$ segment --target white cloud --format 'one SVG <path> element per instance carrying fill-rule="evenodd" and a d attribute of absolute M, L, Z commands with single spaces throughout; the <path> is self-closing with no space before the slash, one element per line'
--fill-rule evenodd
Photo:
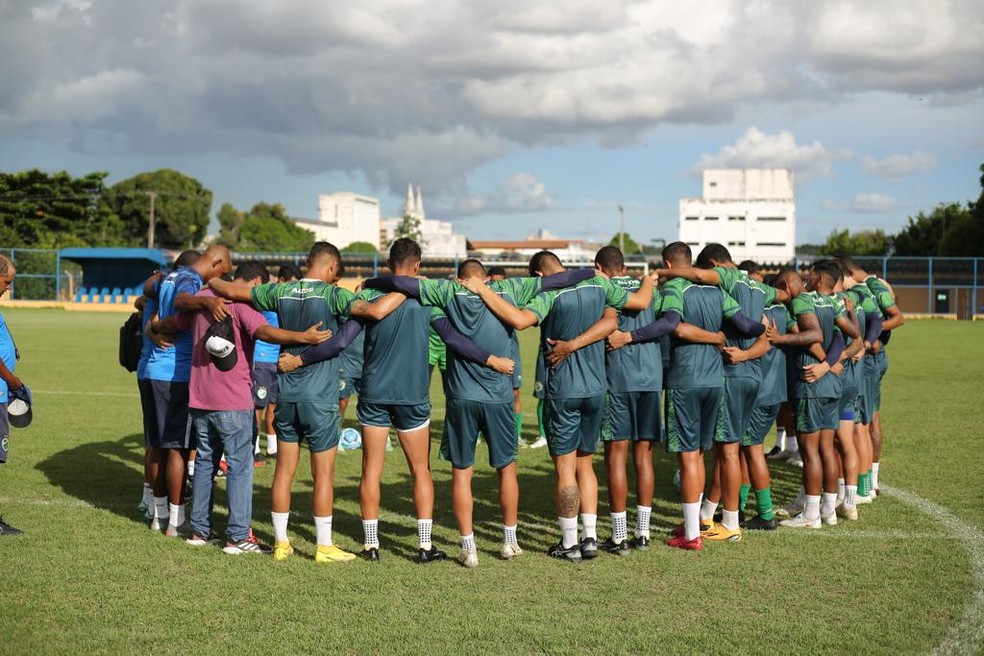
<path fill-rule="evenodd" d="M 540 212 L 551 209 L 554 205 L 554 201 L 545 184 L 529 173 L 518 173 L 501 181 L 492 192 L 466 194 L 453 202 L 452 211 L 459 215 L 469 215 L 489 213 L 508 214 Z"/>
<path fill-rule="evenodd" d="M 838 203 L 828 199 L 820 203 L 823 210 L 836 212 L 873 213 L 888 213 L 906 207 L 906 204 L 890 196 L 877 193 L 858 193 L 846 204 Z"/>
<path fill-rule="evenodd" d="M 888 156 L 880 160 L 872 156 L 865 156 L 862 161 L 862 168 L 865 173 L 885 177 L 894 178 L 903 177 L 935 168 L 937 164 L 937 159 L 934 155 L 920 151 L 916 151 L 911 155 L 898 154 Z"/>
<path fill-rule="evenodd" d="M 755 127 L 750 127 L 734 144 L 723 147 L 715 155 L 703 154 L 694 167 L 695 171 L 711 168 L 789 168 L 795 170 L 797 182 L 805 182 L 818 177 L 828 177 L 832 175 L 832 166 L 834 162 L 851 157 L 851 151 L 846 149 L 831 149 L 816 141 L 811 144 L 798 144 L 791 131 L 783 130 L 776 134 L 767 134 Z"/>

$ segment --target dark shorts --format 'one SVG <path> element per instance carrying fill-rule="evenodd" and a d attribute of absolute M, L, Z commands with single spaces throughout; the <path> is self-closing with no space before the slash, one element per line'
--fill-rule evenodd
<path fill-rule="evenodd" d="M 8 417 L 7 402 L 0 403 L 0 465 L 7 462 L 9 446 L 9 421 Z"/>
<path fill-rule="evenodd" d="M 522 374 L 518 367 L 514 371 L 512 378 L 512 387 L 515 391 L 522 387 Z"/>
<path fill-rule="evenodd" d="M 312 453 L 324 452 L 337 446 L 340 434 L 341 422 L 336 403 L 295 402 L 281 402 L 277 407 L 274 422 L 278 441 L 293 443 L 307 442 Z"/>
<path fill-rule="evenodd" d="M 342 376 L 339 381 L 339 399 L 349 399 L 354 393 L 356 396 L 360 395 L 362 378 L 349 378 Z"/>
<path fill-rule="evenodd" d="M 667 391 L 667 451 L 672 453 L 691 452 L 701 449 L 709 451 L 714 441 L 722 441 L 725 427 L 724 387 L 692 388 L 672 389 Z"/>
<path fill-rule="evenodd" d="M 607 398 L 606 415 L 602 435 L 603 441 L 622 441 L 630 439 L 634 441 L 658 441 L 661 437 L 661 414 L 660 410 L 661 396 L 659 392 L 630 392 L 628 393 L 608 393 Z"/>
<path fill-rule="evenodd" d="M 726 443 L 734 443 L 742 441 L 748 429 L 751 415 L 756 405 L 760 384 L 759 380 L 747 378 L 735 378 L 725 377 L 724 395 L 726 416 L 725 428 L 722 439 L 717 440 Z"/>
<path fill-rule="evenodd" d="M 567 399 L 545 399 L 544 404 L 544 421 L 550 456 L 563 456 L 574 452 L 587 453 L 594 453 L 598 444 L 605 412 L 604 394 L 596 397 Z"/>
<path fill-rule="evenodd" d="M 142 414 L 144 439 L 145 447 L 159 447 L 161 443 L 157 423 L 156 402 L 152 382 L 148 379 L 138 379 L 138 388 L 140 396 Z"/>
<path fill-rule="evenodd" d="M 858 386 L 850 386 L 845 384 L 842 389 L 842 395 L 839 401 L 838 407 L 839 421 L 854 421 L 856 416 L 858 402 L 859 390 Z"/>
<path fill-rule="evenodd" d="M 455 468 L 461 469 L 474 466 L 477 438 L 480 431 L 483 436 L 489 449 L 489 464 L 497 470 L 508 465 L 516 460 L 518 446 L 516 436 L 515 417 L 512 402 L 504 403 L 492 403 L 452 398 L 448 398 L 445 420 L 445 428 L 441 444 L 439 456 L 442 460 L 450 461 Z"/>
<path fill-rule="evenodd" d="M 866 379 L 862 378 L 859 388 L 856 400 L 855 413 L 855 423 L 870 424 L 872 411 L 868 393 L 868 387 Z"/>
<path fill-rule="evenodd" d="M 429 402 L 411 405 L 371 403 L 366 401 L 360 397 L 357 408 L 357 416 L 360 423 L 365 426 L 386 428 L 393 427 L 399 432 L 408 432 L 417 430 L 428 426 L 430 422 L 431 407 Z"/>
<path fill-rule="evenodd" d="M 541 399 L 545 399 L 545 384 L 546 376 L 544 359 L 542 354 L 538 350 L 538 355 L 536 360 L 534 386 L 533 393 L 535 398 Z"/>
<path fill-rule="evenodd" d="M 189 386 L 187 382 L 181 382 L 150 380 L 154 397 L 154 409 L 157 434 L 159 438 L 159 447 L 166 449 L 195 449 L 195 437 L 191 429 L 191 422 L 188 409 L 189 397 Z"/>
<path fill-rule="evenodd" d="M 252 374 L 254 407 L 259 408 L 264 408 L 269 404 L 277 404 L 279 388 L 277 370 L 277 365 L 272 363 L 262 363 L 254 363 Z"/>
<path fill-rule="evenodd" d="M 748 427 L 742 439 L 742 446 L 755 446 L 762 445 L 775 422 L 780 408 L 780 404 L 772 405 L 758 405 L 754 407 L 750 416 Z"/>
<path fill-rule="evenodd" d="M 796 404 L 796 431 L 801 434 L 813 433 L 823 430 L 837 430 L 839 422 L 839 412 L 840 398 L 810 398 L 808 399 L 797 399 Z"/>

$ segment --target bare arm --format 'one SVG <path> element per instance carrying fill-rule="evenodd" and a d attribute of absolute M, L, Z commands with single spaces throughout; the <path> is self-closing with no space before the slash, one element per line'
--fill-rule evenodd
<path fill-rule="evenodd" d="M 358 299 L 353 302 L 350 311 L 350 315 L 362 319 L 376 321 L 380 321 L 400 307 L 407 298 L 404 294 L 393 292 L 380 297 L 377 301 L 371 303 L 362 299 Z"/>
<path fill-rule="evenodd" d="M 694 267 L 675 267 L 655 270 L 659 278 L 666 278 L 681 277 L 695 283 L 717 286 L 720 282 L 720 277 L 718 273 L 712 269 L 702 269 Z"/>
<path fill-rule="evenodd" d="M 853 339 L 859 339 L 861 334 L 855 313 L 850 309 L 847 314 L 842 315 L 837 318 L 836 323 L 843 334 Z"/>
<path fill-rule="evenodd" d="M 215 293 L 229 300 L 234 301 L 247 303 L 251 303 L 251 288 L 244 285 L 226 281 L 219 278 L 212 278 L 207 284 Z M 183 295 L 180 295 L 176 298 L 175 306 L 177 309 L 178 301 Z"/>
<path fill-rule="evenodd" d="M 748 349 L 741 349 L 737 347 L 726 347 L 722 349 L 725 359 L 728 364 L 737 364 L 741 362 L 757 359 L 766 354 L 771 347 L 767 336 L 763 332 Z"/>
<path fill-rule="evenodd" d="M 802 346 L 808 346 L 812 344 L 822 342 L 823 334 L 816 316 L 810 313 L 803 313 L 797 319 L 798 331 L 784 334 L 775 334 L 771 335 L 770 340 L 773 344 L 779 345 Z"/>
<path fill-rule="evenodd" d="M 684 323 L 680 323 L 673 331 L 674 336 L 690 343 L 701 344 L 709 344 L 717 346 L 724 346 L 726 342 L 726 338 L 723 332 L 711 332 L 692 324 Z"/>
<path fill-rule="evenodd" d="M 0 359 L 0 376 L 6 383 L 10 390 L 14 390 L 23 387 L 23 383 Z"/>
<path fill-rule="evenodd" d="M 500 321 L 518 330 L 523 330 L 537 323 L 537 316 L 531 311 L 518 308 L 498 294 L 482 281 L 475 278 L 460 280 L 460 284 L 473 293 L 479 296 L 489 309 Z"/>
<path fill-rule="evenodd" d="M 647 275 L 642 277 L 640 288 L 629 295 L 623 309 L 628 310 L 640 311 L 648 308 L 652 301 L 652 296 L 655 285 L 653 278 Z"/>
<path fill-rule="evenodd" d="M 606 308 L 601 318 L 585 331 L 571 340 L 565 341 L 559 341 L 547 340 L 552 347 L 546 354 L 546 359 L 550 365 L 556 367 L 574 352 L 598 341 L 603 340 L 616 330 L 618 323 L 616 311 L 612 308 Z"/>
<path fill-rule="evenodd" d="M 331 338 L 332 334 L 331 330 L 318 330 L 323 322 L 319 322 L 303 332 L 288 330 L 274 327 L 267 324 L 259 326 L 253 334 L 253 337 L 270 343 L 284 345 L 317 345 Z"/>
<path fill-rule="evenodd" d="M 895 305 L 886 309 L 885 312 L 889 317 L 883 320 L 882 329 L 884 331 L 889 331 L 904 324 L 904 316 L 898 306 Z"/>

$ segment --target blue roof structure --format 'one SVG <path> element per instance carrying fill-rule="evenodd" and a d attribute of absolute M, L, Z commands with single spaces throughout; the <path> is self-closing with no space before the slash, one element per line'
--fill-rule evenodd
<path fill-rule="evenodd" d="M 156 270 L 164 269 L 171 261 L 161 250 L 144 248 L 69 248 L 59 251 L 59 258 L 78 263 L 83 268 L 82 286 L 92 289 L 125 289 L 137 287 Z"/>

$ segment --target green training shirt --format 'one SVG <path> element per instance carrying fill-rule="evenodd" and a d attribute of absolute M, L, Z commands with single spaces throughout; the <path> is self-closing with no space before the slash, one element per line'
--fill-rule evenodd
<path fill-rule="evenodd" d="M 835 298 L 815 292 L 805 292 L 791 300 L 791 313 L 796 320 L 804 314 L 815 314 L 822 332 L 821 346 L 825 353 L 829 351 L 836 329 L 836 320 L 843 312 L 843 307 Z M 797 349 L 795 370 L 797 374 L 794 389 L 794 395 L 796 399 L 813 398 L 841 398 L 842 382 L 838 376 L 828 373 L 816 382 L 809 383 L 802 380 L 798 375 L 806 365 L 815 364 L 819 361 L 809 354 L 806 348 L 801 347 Z"/>
<path fill-rule="evenodd" d="M 749 277 L 747 273 L 735 267 L 715 267 L 714 271 L 718 273 L 720 280 L 719 286 L 738 302 L 743 314 L 751 320 L 760 320 L 766 306 L 776 302 L 776 289 L 763 284 Z M 724 376 L 734 378 L 749 378 L 762 380 L 761 359 L 754 359 L 735 364 L 724 364 Z M 729 330 L 726 331 L 727 345 L 745 350 L 749 348 L 755 343 L 757 338 L 740 337 Z"/>
<path fill-rule="evenodd" d="M 654 340 L 640 343 L 632 342 L 619 349 L 606 352 L 606 371 L 608 388 L 611 393 L 648 392 L 659 392 L 662 388 L 662 355 L 659 342 Z M 655 321 L 656 315 L 661 309 L 662 295 L 655 291 L 651 305 L 642 311 L 623 310 L 619 313 L 618 324 L 619 330 L 627 332 L 646 326 Z M 631 293 L 636 291 L 641 285 L 640 280 L 627 276 L 611 278 L 611 283 Z"/>
<path fill-rule="evenodd" d="M 775 405 L 787 401 L 787 371 L 786 354 L 782 347 L 772 347 L 761 357 L 761 365 L 762 379 L 756 405 Z M 779 334 L 787 333 L 788 319 L 786 307 L 780 303 L 774 303 L 765 308 L 764 314 L 771 321 L 775 322 Z"/>

